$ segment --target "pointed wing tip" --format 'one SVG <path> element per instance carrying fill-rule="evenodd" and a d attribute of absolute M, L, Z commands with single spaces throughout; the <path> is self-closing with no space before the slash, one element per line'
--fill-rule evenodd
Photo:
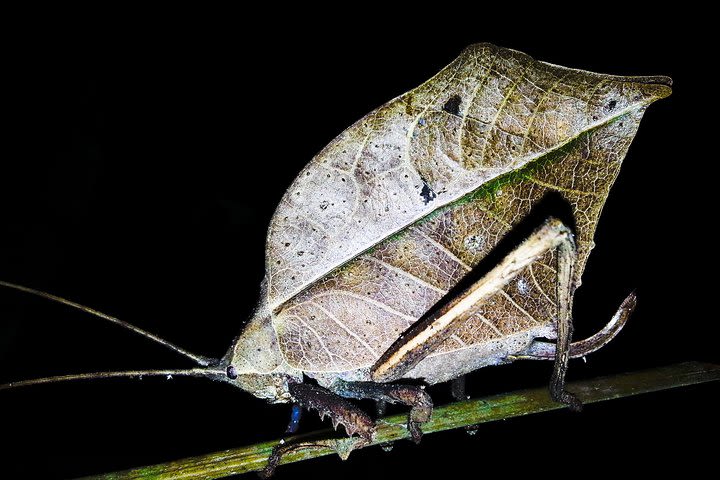
<path fill-rule="evenodd" d="M 667 76 L 640 76 L 638 77 L 628 77 L 627 80 L 635 84 L 643 86 L 648 96 L 651 103 L 657 100 L 665 98 L 672 94 L 673 79 Z"/>
<path fill-rule="evenodd" d="M 673 79 L 667 76 L 654 76 L 656 77 L 651 77 L 654 81 L 654 83 L 658 84 L 662 84 L 668 87 L 672 87 L 673 85 Z"/>

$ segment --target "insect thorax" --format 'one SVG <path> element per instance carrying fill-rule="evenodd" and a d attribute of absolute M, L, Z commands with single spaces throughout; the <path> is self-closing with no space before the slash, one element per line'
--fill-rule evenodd
<path fill-rule="evenodd" d="M 271 323 L 271 313 L 257 313 L 235 341 L 225 356 L 225 361 L 227 365 L 229 381 L 244 390 L 259 398 L 274 402 L 286 402 L 290 400 L 288 389 L 288 382 L 295 381 L 301 381 L 302 375 L 287 367 L 279 348 L 276 335 Z"/>

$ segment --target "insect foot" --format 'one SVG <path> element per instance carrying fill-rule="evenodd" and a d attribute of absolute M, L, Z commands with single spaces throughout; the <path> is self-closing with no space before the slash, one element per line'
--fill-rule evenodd
<path fill-rule="evenodd" d="M 572 411 L 577 412 L 582 411 L 583 405 L 581 401 L 572 393 L 566 390 L 565 391 L 564 379 L 559 379 L 557 375 L 554 374 L 551 379 L 550 388 L 550 394 L 552 399 L 557 402 L 567 405 Z"/>

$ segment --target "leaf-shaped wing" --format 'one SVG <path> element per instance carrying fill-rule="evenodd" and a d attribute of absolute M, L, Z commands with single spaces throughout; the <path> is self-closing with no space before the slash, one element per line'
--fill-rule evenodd
<path fill-rule="evenodd" d="M 582 72 L 539 62 L 522 53 L 485 44 L 470 46 L 452 63 L 427 82 L 370 113 L 337 137 L 306 166 L 287 191 L 271 221 L 267 243 L 265 304 L 272 311 L 305 288 L 364 251 L 442 206 L 450 203 L 498 176 L 521 167 L 572 140 L 585 131 L 647 104 L 650 99 L 665 95 L 666 86 L 634 83 L 625 78 Z"/>
<path fill-rule="evenodd" d="M 576 273 L 578 281 L 588 255 L 599 214 L 647 104 L 669 94 L 668 79 L 653 77 L 613 77 L 548 65 L 514 51 L 483 45 L 468 48 L 458 59 L 425 84 L 377 109 L 338 137 L 307 166 L 289 189 L 272 221 L 268 239 L 266 307 L 275 313 L 273 321 L 282 353 L 291 366 L 305 371 L 334 372 L 371 366 L 401 334 L 461 280 L 549 190 L 561 193 L 572 207 L 576 217 L 580 259 Z M 552 335 L 555 277 L 551 253 L 496 296 L 438 351 L 409 373 L 432 382 L 460 373 L 442 364 L 468 356 L 463 368 L 476 368 L 471 359 L 483 358 L 472 351 L 482 347 L 487 356 L 501 355 L 499 337 L 514 334 L 521 343 L 534 334 Z"/>

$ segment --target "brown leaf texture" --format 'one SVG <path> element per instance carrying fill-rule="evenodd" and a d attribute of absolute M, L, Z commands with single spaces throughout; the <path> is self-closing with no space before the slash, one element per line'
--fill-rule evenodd
<path fill-rule="evenodd" d="M 547 64 L 515 51 L 482 44 L 469 47 L 456 60 L 426 83 L 378 108 L 346 130 L 313 159 L 292 184 L 273 217 L 268 236 L 266 281 L 260 310 L 271 312 L 281 351 L 290 367 L 310 372 L 344 372 L 366 370 L 407 329 L 451 290 L 550 192 L 561 195 L 573 209 L 580 258 L 575 274 L 578 283 L 591 248 L 594 231 L 603 205 L 647 105 L 670 94 L 669 79 L 662 77 L 621 77 L 597 74 Z M 550 252 L 473 313 L 461 329 L 406 375 L 435 383 L 492 363 L 498 363 L 510 353 L 524 349 L 535 336 L 554 336 L 555 263 Z"/>

